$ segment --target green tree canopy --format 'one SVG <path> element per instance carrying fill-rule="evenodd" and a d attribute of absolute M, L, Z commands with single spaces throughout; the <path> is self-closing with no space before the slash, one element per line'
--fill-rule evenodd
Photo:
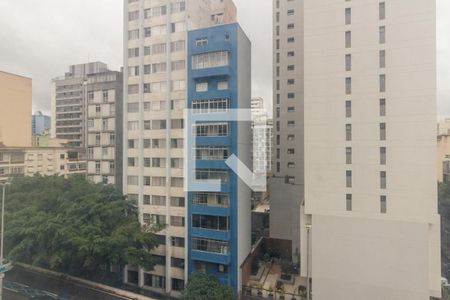
<path fill-rule="evenodd" d="M 103 267 L 113 265 L 122 267 L 126 264 L 139 265 L 150 270 L 154 267 L 154 260 L 149 251 L 159 244 L 154 232 L 158 229 L 150 226 L 141 226 L 138 221 L 138 211 L 135 203 L 129 201 L 111 186 L 91 183 L 82 176 L 72 176 L 67 179 L 59 176 L 45 177 L 37 175 L 33 177 L 15 178 L 7 189 L 5 208 L 5 250 L 9 259 L 79 276 L 91 277 Z"/>
<path fill-rule="evenodd" d="M 183 295 L 183 300 L 212 300 L 210 299 L 219 300 L 235 300 L 236 298 L 234 291 L 228 286 L 221 285 L 217 278 L 211 275 L 200 273 L 195 273 L 190 277 Z"/>

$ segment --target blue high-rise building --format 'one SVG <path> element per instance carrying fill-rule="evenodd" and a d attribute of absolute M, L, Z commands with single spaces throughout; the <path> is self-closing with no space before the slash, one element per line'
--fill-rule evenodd
<path fill-rule="evenodd" d="M 235 23 L 189 31 L 188 36 L 188 107 L 189 111 L 187 119 L 187 157 L 188 165 L 187 172 L 188 186 L 188 273 L 203 272 L 214 275 L 223 284 L 231 286 L 237 293 L 241 289 L 241 266 L 251 249 L 251 189 L 226 165 L 226 161 L 233 153 L 251 170 L 251 125 L 249 121 L 236 121 L 238 108 L 250 111 L 251 93 L 251 43 L 239 25 Z"/>
<path fill-rule="evenodd" d="M 32 117 L 32 134 L 34 135 L 38 135 L 42 134 L 46 130 L 50 129 L 51 125 L 51 117 L 44 115 L 41 111 L 37 111 Z"/>

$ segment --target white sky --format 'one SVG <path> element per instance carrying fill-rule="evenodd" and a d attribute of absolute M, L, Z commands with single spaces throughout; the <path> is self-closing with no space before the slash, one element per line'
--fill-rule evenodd
<path fill-rule="evenodd" d="M 33 111 L 40 110 L 50 113 L 50 79 L 68 72 L 68 65 L 92 61 L 102 61 L 108 64 L 111 69 L 118 70 L 122 65 L 122 12 L 123 0 L 0 0 L 0 70 L 27 76 L 33 78 Z M 234 0 L 238 9 L 238 20 L 252 42 L 252 57 L 253 96 L 260 96 L 270 103 L 272 99 L 272 0 Z M 436 0 L 438 5 L 438 113 L 440 117 L 450 116 L 450 0 Z"/>

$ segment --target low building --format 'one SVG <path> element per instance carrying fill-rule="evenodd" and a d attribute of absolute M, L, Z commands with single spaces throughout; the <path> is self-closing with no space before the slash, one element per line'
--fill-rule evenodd
<path fill-rule="evenodd" d="M 86 161 L 83 159 L 84 155 L 78 148 L 52 147 L 0 147 L 0 182 L 5 181 L 9 178 L 16 176 L 32 176 L 37 173 L 46 176 L 51 176 L 56 175 L 65 176 L 73 174 L 85 174 L 86 170 Z"/>

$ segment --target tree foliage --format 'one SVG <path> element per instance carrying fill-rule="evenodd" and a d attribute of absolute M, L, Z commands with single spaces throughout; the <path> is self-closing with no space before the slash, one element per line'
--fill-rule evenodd
<path fill-rule="evenodd" d="M 47 177 L 37 175 L 33 177 L 16 178 L 8 188 L 5 205 L 5 249 L 9 259 L 79 276 L 92 277 L 102 268 L 110 265 L 121 266 L 127 264 L 140 265 L 150 270 L 154 265 L 154 260 L 148 251 L 157 246 L 157 239 L 154 233 L 157 228 L 146 226 L 142 227 L 138 221 L 138 211 L 135 203 L 129 201 L 111 186 L 91 183 L 82 176 L 72 176 L 67 179 L 55 176 Z"/>
<path fill-rule="evenodd" d="M 214 276 L 206 274 L 200 273 L 194 273 L 187 283 L 185 291 L 183 295 L 183 300 L 212 300 L 210 299 L 219 300 L 235 300 L 236 298 L 235 294 L 231 287 L 221 285 L 219 281 Z"/>
<path fill-rule="evenodd" d="M 440 183 L 439 186 L 439 213 L 441 216 L 441 249 L 442 269 L 442 273 L 446 278 L 450 278 L 450 183 Z"/>

